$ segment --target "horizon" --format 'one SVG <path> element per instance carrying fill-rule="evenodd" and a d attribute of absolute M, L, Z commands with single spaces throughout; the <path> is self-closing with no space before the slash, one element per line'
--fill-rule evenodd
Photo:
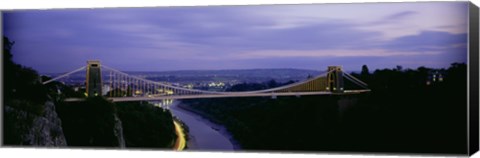
<path fill-rule="evenodd" d="M 354 72 L 361 70 L 361 65 L 367 65 L 370 70 L 393 68 L 399 65 L 406 69 L 416 69 L 421 66 L 436 69 L 447 68 L 453 63 L 467 63 L 467 2 L 409 2 L 403 3 L 279 5 L 218 6 L 126 8 L 88 9 L 36 10 L 2 11 L 4 17 L 3 30 L 5 36 L 16 42 L 12 49 L 13 61 L 43 73 L 55 73 L 68 72 L 84 65 L 88 59 L 101 59 L 103 64 L 124 71 L 143 71 L 158 72 L 162 71 L 272 69 L 287 68 L 321 71 L 329 65 L 341 65 L 345 70 Z"/>
<path fill-rule="evenodd" d="M 169 73 L 173 72 L 192 71 L 246 71 L 267 70 L 288 70 L 307 71 L 311 71 L 326 72 L 327 70 L 312 69 L 292 68 L 250 68 L 246 69 L 191 69 L 171 70 L 160 70 L 156 71 L 142 70 L 130 70 L 128 71 L 118 70 L 124 72 L 145 73 Z M 402 67 L 402 71 L 409 70 L 413 70 L 415 71 L 419 69 L 417 68 L 424 68 L 436 70 L 444 69 L 448 69 L 451 65 L 447 67 L 443 68 L 434 68 L 430 67 L 420 66 L 416 68 L 405 68 L 400 65 L 396 65 Z M 367 66 L 369 69 L 369 73 L 373 73 L 375 72 L 373 71 L 389 69 L 387 70 L 393 70 L 397 68 L 396 66 L 394 67 L 388 68 L 370 69 L 367 64 Z M 41 75 L 48 74 L 48 75 L 55 74 L 59 74 L 68 73 L 68 71 L 64 71 L 66 72 L 37 72 Z M 361 68 L 357 70 L 346 70 L 344 69 L 345 72 L 354 73 L 359 73 L 361 72 Z M 465 63 L 457 63 L 458 64 L 467 64 Z M 451 63 L 451 64 L 455 64 L 455 63 Z"/>

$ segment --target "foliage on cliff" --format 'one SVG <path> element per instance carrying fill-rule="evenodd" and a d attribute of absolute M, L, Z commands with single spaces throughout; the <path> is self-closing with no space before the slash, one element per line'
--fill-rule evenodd
<path fill-rule="evenodd" d="M 87 100 L 82 102 L 65 102 L 58 105 L 57 110 L 59 115 L 62 120 L 62 124 L 66 138 L 69 143 L 69 146 L 81 146 L 116 147 L 120 145 L 114 132 L 115 120 L 114 115 L 116 111 L 115 110 L 114 104 L 100 97 L 94 97 L 92 98 L 87 98 Z"/>
<path fill-rule="evenodd" d="M 94 147 L 125 147 L 125 143 L 128 147 L 169 147 L 176 137 L 173 128 L 173 120 L 171 114 L 149 104 L 137 103 L 119 103 L 118 112 L 115 104 L 101 97 L 88 98 L 83 102 L 63 102 L 63 99 L 70 97 L 85 97 L 82 93 L 74 91 L 71 87 L 55 81 L 44 85 L 40 82 L 50 79 L 44 76 L 40 77 L 35 70 L 17 64 L 12 61 L 13 56 L 11 52 L 14 43 L 4 36 L 3 41 L 4 75 L 4 120 L 3 124 L 4 134 L 4 145 L 64 146 L 71 146 Z"/>
<path fill-rule="evenodd" d="M 65 134 L 70 146 L 95 147 L 119 147 L 122 143 L 120 140 L 124 141 L 125 147 L 150 148 L 169 148 L 176 137 L 174 132 L 173 121 L 172 117 L 170 113 L 147 103 L 135 102 L 113 103 L 101 97 L 93 97 L 81 102 L 73 102 L 63 103 L 58 106 L 58 112 L 63 124 Z M 121 129 L 116 129 L 118 124 L 121 124 Z M 115 116 L 118 116 L 119 120 L 115 120 Z"/>
<path fill-rule="evenodd" d="M 127 147 L 144 148 L 165 148 L 170 147 L 176 138 L 174 129 L 173 120 L 172 116 L 170 112 L 154 106 L 145 102 L 124 102 L 122 103 L 117 103 L 116 109 L 119 117 L 122 121 L 125 141 Z"/>
<path fill-rule="evenodd" d="M 62 146 L 66 145 L 59 119 L 56 114 L 54 105 L 50 101 L 49 94 L 47 88 L 40 82 L 40 78 L 36 71 L 30 68 L 24 67 L 12 61 L 13 56 L 11 52 L 14 44 L 14 42 L 3 36 L 3 65 L 4 69 L 3 74 L 4 79 L 3 87 L 4 100 L 3 109 L 4 109 L 3 126 L 4 131 L 3 136 L 5 145 L 21 145 L 56 146 Z"/>
<path fill-rule="evenodd" d="M 3 36 L 3 56 L 4 60 L 3 64 L 4 68 L 4 85 L 3 83 L 4 101 L 5 105 L 7 105 L 39 115 L 41 115 L 43 107 L 42 106 L 47 100 L 47 91 L 45 87 L 40 83 L 39 77 L 36 71 L 30 68 L 24 67 L 20 65 L 13 62 L 12 59 L 13 55 L 11 54 L 11 50 L 14 43 L 7 38 Z"/>
<path fill-rule="evenodd" d="M 200 111 L 214 121 L 225 125 L 245 150 L 282 150 L 379 152 L 456 153 L 466 153 L 467 138 L 466 133 L 467 114 L 466 105 L 466 64 L 454 63 L 449 69 L 432 69 L 421 67 L 415 70 L 400 68 L 377 70 L 370 74 L 366 66 L 361 74 L 352 74 L 368 83 L 372 92 L 355 96 L 320 96 L 280 97 L 273 99 L 267 97 L 245 98 L 200 99 L 182 101 L 194 109 Z M 258 85 L 250 84 L 256 87 L 244 87 L 240 89 L 255 89 Z M 440 82 L 437 72 L 443 75 Z"/>

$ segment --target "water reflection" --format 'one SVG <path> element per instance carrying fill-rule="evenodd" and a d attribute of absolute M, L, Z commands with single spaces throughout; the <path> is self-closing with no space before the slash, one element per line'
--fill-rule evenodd
<path fill-rule="evenodd" d="M 165 109 L 169 109 L 170 105 L 172 105 L 174 101 L 174 99 L 164 99 L 160 101 L 151 101 L 149 102 L 155 106 L 155 107 L 159 107 L 165 110 Z"/>
<path fill-rule="evenodd" d="M 161 108 L 170 110 L 173 115 L 178 118 L 182 121 L 188 126 L 189 130 L 189 134 L 188 149 L 193 150 L 220 150 L 225 151 L 234 150 L 238 148 L 234 145 L 229 138 L 231 137 L 228 133 L 223 126 L 213 123 L 207 120 L 196 114 L 179 107 L 180 101 L 171 99 L 166 99 L 161 101 L 152 101 L 151 103 L 156 106 Z"/>

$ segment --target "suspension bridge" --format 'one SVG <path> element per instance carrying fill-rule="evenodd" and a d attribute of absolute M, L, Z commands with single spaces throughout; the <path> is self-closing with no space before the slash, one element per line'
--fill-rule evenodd
<path fill-rule="evenodd" d="M 93 60 L 87 61 L 87 65 L 70 72 L 64 74 L 43 82 L 44 85 L 67 77 L 72 74 L 86 70 L 86 97 L 103 95 L 114 102 L 137 101 L 151 101 L 169 99 L 185 99 L 208 98 L 243 97 L 257 97 L 268 96 L 275 98 L 278 96 L 292 96 L 315 95 L 343 95 L 363 93 L 370 91 L 365 83 L 349 74 L 344 72 L 340 66 L 329 66 L 326 72 L 311 78 L 291 84 L 269 89 L 251 91 L 233 92 L 224 92 L 201 90 L 177 86 L 171 83 L 154 81 L 128 74 L 104 65 L 100 65 L 100 61 Z M 352 89 L 345 89 L 344 83 L 344 79 L 360 88 Z M 68 98 L 64 101 L 80 101 L 86 98 Z M 104 73 L 109 74 L 104 77 Z"/>

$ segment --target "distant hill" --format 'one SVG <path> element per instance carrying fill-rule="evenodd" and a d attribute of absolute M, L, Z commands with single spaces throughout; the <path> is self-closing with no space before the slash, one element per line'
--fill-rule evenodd
<path fill-rule="evenodd" d="M 132 73 L 142 74 L 143 73 L 151 73 L 167 75 L 186 76 L 202 76 L 211 75 L 234 76 L 259 76 L 280 75 L 284 75 L 307 74 L 312 74 L 320 73 L 320 71 L 313 70 L 299 69 L 298 69 L 276 68 L 278 69 L 237 69 L 215 70 L 186 70 L 170 71 L 150 72 L 130 72 Z"/>
<path fill-rule="evenodd" d="M 212 80 L 217 81 L 236 80 L 242 82 L 249 82 L 264 81 L 273 79 L 278 81 L 283 82 L 291 80 L 295 81 L 299 80 L 303 80 L 310 76 L 315 76 L 320 74 L 325 71 L 309 70 L 303 69 L 281 68 L 276 69 L 243 69 L 209 70 L 189 70 L 167 71 L 153 71 L 149 72 L 145 71 L 123 71 L 127 74 L 138 76 L 157 81 L 175 82 L 202 81 L 208 81 Z M 85 71 L 73 74 L 68 78 L 71 80 L 84 80 L 85 76 Z M 53 77 L 63 74 L 64 73 L 48 73 L 50 74 L 44 74 Z M 105 79 L 107 79 L 107 73 L 104 73 Z"/>
<path fill-rule="evenodd" d="M 134 75 L 140 75 L 151 74 L 169 76 L 210 76 L 214 75 L 223 76 L 252 76 L 256 77 L 261 76 L 263 77 L 268 76 L 284 76 L 303 75 L 307 74 L 313 75 L 318 74 L 325 71 L 310 70 L 304 69 L 280 68 L 275 69 L 237 69 L 215 70 L 188 70 L 166 71 L 123 71 L 123 72 Z M 45 75 L 52 76 L 58 76 L 67 72 L 62 73 L 45 73 Z M 84 72 L 78 72 L 80 73 L 73 74 L 73 76 L 85 76 Z"/>

